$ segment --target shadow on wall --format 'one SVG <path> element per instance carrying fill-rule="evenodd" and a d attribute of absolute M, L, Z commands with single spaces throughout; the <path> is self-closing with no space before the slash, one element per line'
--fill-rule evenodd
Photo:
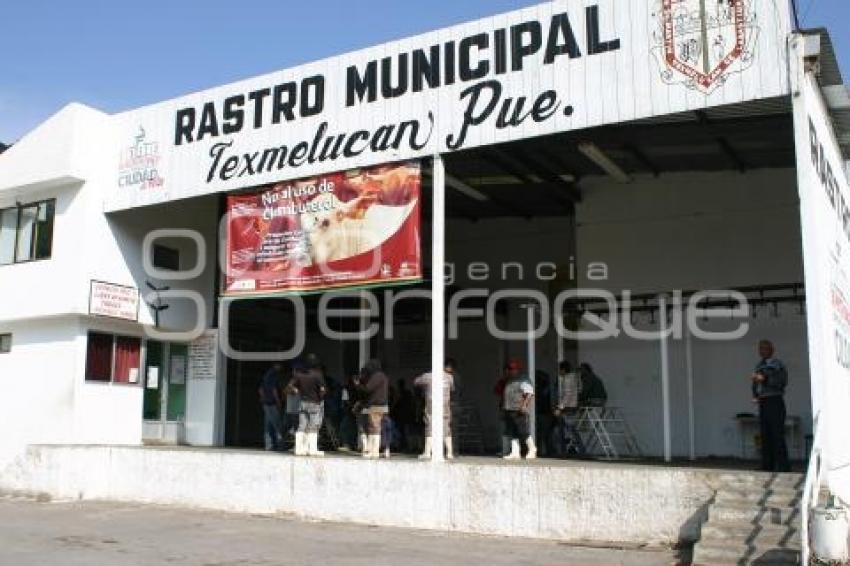
<path fill-rule="evenodd" d="M 139 319 L 143 323 L 152 324 L 154 317 L 153 309 L 143 300 L 149 291 L 146 281 L 158 287 L 167 286 L 174 290 L 191 290 L 201 294 L 207 311 L 203 319 L 203 327 L 209 327 L 213 318 L 216 265 L 218 218 L 218 195 L 209 195 L 161 205 L 154 205 L 111 214 L 107 218 L 109 228 L 116 241 L 125 264 L 142 296 L 142 302 Z M 144 239 L 149 232 L 160 229 L 190 229 L 200 233 L 206 245 L 205 268 L 199 277 L 189 280 L 176 280 L 154 279 L 145 272 L 142 257 Z M 177 330 L 189 330 L 195 326 L 198 314 L 194 303 L 188 299 L 175 297 L 164 301 L 170 307 L 161 314 L 161 326 L 166 329 Z M 156 243 L 167 246 L 179 252 L 179 265 L 181 270 L 190 270 L 198 261 L 196 244 L 190 238 L 158 238 Z"/>

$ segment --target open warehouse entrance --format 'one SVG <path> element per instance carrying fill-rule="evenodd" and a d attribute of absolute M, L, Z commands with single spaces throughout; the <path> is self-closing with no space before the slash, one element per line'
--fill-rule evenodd
<path fill-rule="evenodd" d="M 801 459 L 811 424 L 799 218 L 791 116 L 787 99 L 772 99 L 463 151 L 446 156 L 446 263 L 444 272 L 449 333 L 444 350 L 460 364 L 455 385 L 456 444 L 462 453 L 494 453 L 500 449 L 501 425 L 495 387 L 507 359 L 518 358 L 541 379 L 537 388 L 538 436 L 550 435 L 546 407 L 555 403 L 557 362 L 588 363 L 604 383 L 609 403 L 627 426 L 639 450 L 613 442 L 615 456 L 755 459 L 758 440 L 748 378 L 757 360 L 756 342 L 770 338 L 789 370 L 787 433 L 793 459 Z M 323 337 L 315 314 L 320 295 L 307 296 L 305 352 L 315 352 L 341 385 L 369 357 L 380 358 L 395 388 L 413 389 L 412 380 L 430 367 L 430 303 L 418 294 L 431 285 L 371 288 L 378 310 L 367 317 L 379 330 L 366 342 Z M 697 319 L 707 333 L 747 328 L 733 339 L 703 340 L 687 332 L 675 332 L 663 349 L 656 335 L 661 321 L 658 296 L 673 298 L 681 291 L 684 305 L 696 291 L 737 291 L 746 298 L 749 310 L 743 315 Z M 288 321 L 288 299 L 239 300 L 229 332 L 240 348 L 263 348 L 263 343 L 288 344 L 296 330 Z M 264 369 L 262 362 L 230 363 L 228 374 L 228 444 L 260 445 L 262 419 L 256 404 L 256 385 Z M 609 310 L 600 293 L 616 296 L 616 334 L 602 340 L 559 339 L 556 318 L 577 329 L 581 315 Z M 423 165 L 422 238 L 425 279 L 431 281 L 435 271 L 429 263 L 432 221 L 430 164 Z M 549 321 L 528 346 L 529 303 L 536 303 L 535 327 L 544 326 L 535 296 L 545 298 Z M 579 288 L 586 297 L 572 296 L 554 309 L 559 294 Z M 728 301 L 705 301 L 696 306 L 729 309 Z M 339 323 L 354 331 L 362 322 L 349 317 Z M 631 313 L 624 315 L 622 298 L 633 295 Z M 487 320 L 511 337 L 495 336 Z M 613 455 L 597 444 L 596 456 Z M 664 323 L 675 322 L 670 308 Z M 655 339 L 640 335 L 655 329 Z"/>

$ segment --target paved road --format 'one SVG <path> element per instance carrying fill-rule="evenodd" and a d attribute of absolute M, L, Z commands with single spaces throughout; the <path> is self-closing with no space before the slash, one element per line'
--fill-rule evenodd
<path fill-rule="evenodd" d="M 0 500 L 0 564 L 19 566 L 35 565 L 46 566 L 152 565 L 257 566 L 276 564 L 394 566 L 469 564 L 504 565 L 624 564 L 640 566 L 675 564 L 675 552 L 607 549 L 570 546 L 551 542 L 523 541 L 333 523 L 309 522 L 286 518 L 240 515 L 165 507 L 107 503 L 40 503 L 24 500 Z"/>

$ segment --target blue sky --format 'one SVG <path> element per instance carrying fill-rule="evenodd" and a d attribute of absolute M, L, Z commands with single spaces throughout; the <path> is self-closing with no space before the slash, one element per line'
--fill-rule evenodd
<path fill-rule="evenodd" d="M 108 112 L 124 110 L 216 85 L 491 14 L 538 3 L 538 0 L 435 0 L 419 2 L 392 0 L 315 0 L 308 2 L 277 0 L 226 1 L 220 0 L 149 0 L 141 4 L 116 0 L 7 0 L 0 15 L 0 141 L 13 142 L 70 101 L 78 101 Z M 803 27 L 828 26 L 839 54 L 846 83 L 850 81 L 850 0 L 798 0 Z"/>

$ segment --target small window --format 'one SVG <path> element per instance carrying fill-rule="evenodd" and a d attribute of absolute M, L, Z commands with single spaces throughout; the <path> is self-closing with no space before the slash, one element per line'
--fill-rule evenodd
<path fill-rule="evenodd" d="M 162 245 L 154 244 L 153 249 L 153 265 L 155 268 L 174 271 L 180 271 L 180 257 L 179 250 Z"/>
<path fill-rule="evenodd" d="M 5 334 L 0 334 L 0 354 L 10 353 L 12 344 L 12 334 L 7 333 Z"/>
<path fill-rule="evenodd" d="M 4 265 L 13 263 L 15 259 L 15 248 L 17 225 L 17 208 L 0 209 L 0 265 Z"/>
<path fill-rule="evenodd" d="M 129 383 L 134 384 L 139 382 L 140 365 L 141 357 L 141 339 L 131 337 L 117 336 L 115 344 L 115 360 L 113 376 L 113 381 L 119 383 Z"/>
<path fill-rule="evenodd" d="M 97 333 L 91 332 L 88 336 L 88 340 L 86 364 L 86 380 L 107 382 L 111 381 L 112 371 L 113 349 L 113 335 Z"/>
<path fill-rule="evenodd" d="M 94 332 L 89 332 L 88 339 L 86 365 L 86 380 L 91 381 L 135 384 L 139 382 L 140 376 L 141 350 L 141 340 L 135 337 L 117 336 L 109 334 Z"/>
<path fill-rule="evenodd" d="M 52 248 L 53 225 L 55 214 L 55 200 L 49 200 L 0 210 L 0 265 L 51 258 Z"/>

